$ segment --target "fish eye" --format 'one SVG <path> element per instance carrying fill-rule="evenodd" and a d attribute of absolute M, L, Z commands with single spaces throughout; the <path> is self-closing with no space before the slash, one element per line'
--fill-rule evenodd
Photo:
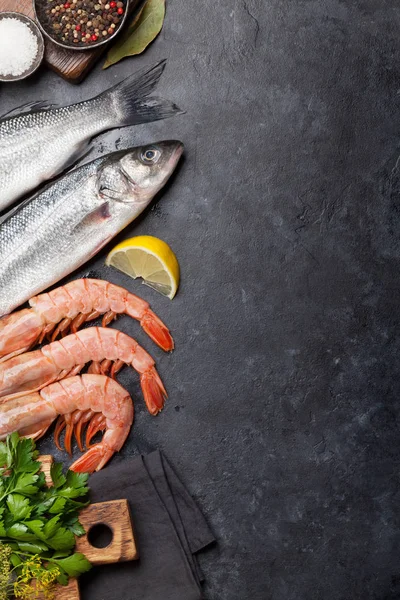
<path fill-rule="evenodd" d="M 161 156 L 161 152 L 158 150 L 154 148 L 149 148 L 145 150 L 144 150 L 141 155 L 141 159 L 144 164 L 155 164 Z"/>

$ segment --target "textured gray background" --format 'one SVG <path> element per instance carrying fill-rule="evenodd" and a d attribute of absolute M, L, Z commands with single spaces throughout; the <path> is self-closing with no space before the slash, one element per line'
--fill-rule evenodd
<path fill-rule="evenodd" d="M 136 336 L 154 354 L 171 396 L 162 415 L 152 420 L 143 407 L 136 378 L 126 369 L 119 379 L 138 397 L 135 427 L 122 453 L 124 457 L 158 447 L 164 451 L 202 507 L 220 542 L 203 557 L 207 600 L 392 600 L 400 598 L 399 516 L 398 341 L 399 171 L 399 6 L 397 0 L 232 0 L 206 1 L 170 0 L 164 32 L 142 57 L 129 60 L 103 73 L 99 67 L 77 88 L 44 71 L 28 83 L 1 87 L 0 105 L 3 112 L 28 99 L 49 99 L 62 102 L 88 98 L 137 68 L 167 56 L 169 62 L 157 91 L 177 102 L 188 113 L 173 120 L 109 134 L 96 142 L 97 153 L 164 138 L 179 138 L 186 144 L 186 155 L 176 177 L 154 207 L 125 234 L 154 233 L 172 244 L 182 267 L 182 289 L 172 303 L 115 272 L 103 270 L 104 253 L 85 270 L 123 284 L 146 297 L 174 332 L 177 350 L 170 356 L 162 355 L 130 319 L 120 319 L 117 326 Z M 41 449 L 53 449 L 53 444 L 45 442 Z"/>

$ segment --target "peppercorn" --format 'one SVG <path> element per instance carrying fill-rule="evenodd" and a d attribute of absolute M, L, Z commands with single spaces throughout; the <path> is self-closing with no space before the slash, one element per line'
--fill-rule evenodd
<path fill-rule="evenodd" d="M 47 0 L 42 12 L 43 18 L 48 27 L 52 32 L 54 39 L 58 39 L 67 44 L 78 44 L 87 46 L 106 39 L 110 36 L 114 36 L 122 22 L 126 7 L 126 3 L 121 0 L 65 0 L 57 4 L 61 0 Z"/>

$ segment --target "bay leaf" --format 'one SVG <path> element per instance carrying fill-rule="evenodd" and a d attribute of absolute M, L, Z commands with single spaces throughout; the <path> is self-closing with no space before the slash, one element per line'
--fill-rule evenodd
<path fill-rule="evenodd" d="M 136 17 L 125 33 L 119 38 L 114 46 L 108 52 L 103 70 L 118 62 L 124 58 L 142 53 L 151 42 L 155 39 L 162 29 L 165 15 L 165 0 L 147 0 L 142 10 Z"/>
<path fill-rule="evenodd" d="M 133 20 L 129 26 L 127 30 L 129 34 L 128 36 L 126 31 L 125 34 L 124 34 L 126 38 L 129 37 L 129 36 L 132 31 L 141 17 L 143 11 L 146 4 L 146 0 L 145 0 L 140 8 L 135 14 L 135 16 Z"/>

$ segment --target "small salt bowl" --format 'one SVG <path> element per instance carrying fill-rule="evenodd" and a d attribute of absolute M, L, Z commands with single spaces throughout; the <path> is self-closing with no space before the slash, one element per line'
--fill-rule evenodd
<path fill-rule="evenodd" d="M 0 23 L 5 19 L 15 19 L 27 26 L 28 26 L 31 32 L 36 38 L 38 47 L 36 55 L 29 67 L 24 70 L 24 72 L 16 75 L 11 74 L 3 75 L 1 73 L 1 55 L 0 58 L 0 82 L 10 82 L 22 80 L 30 76 L 39 68 L 44 56 L 44 40 L 39 28 L 32 19 L 20 13 L 12 12 L 0 12 Z M 23 49 L 21 46 L 20 40 L 16 39 L 15 42 L 15 51 L 19 57 L 22 55 Z"/>

